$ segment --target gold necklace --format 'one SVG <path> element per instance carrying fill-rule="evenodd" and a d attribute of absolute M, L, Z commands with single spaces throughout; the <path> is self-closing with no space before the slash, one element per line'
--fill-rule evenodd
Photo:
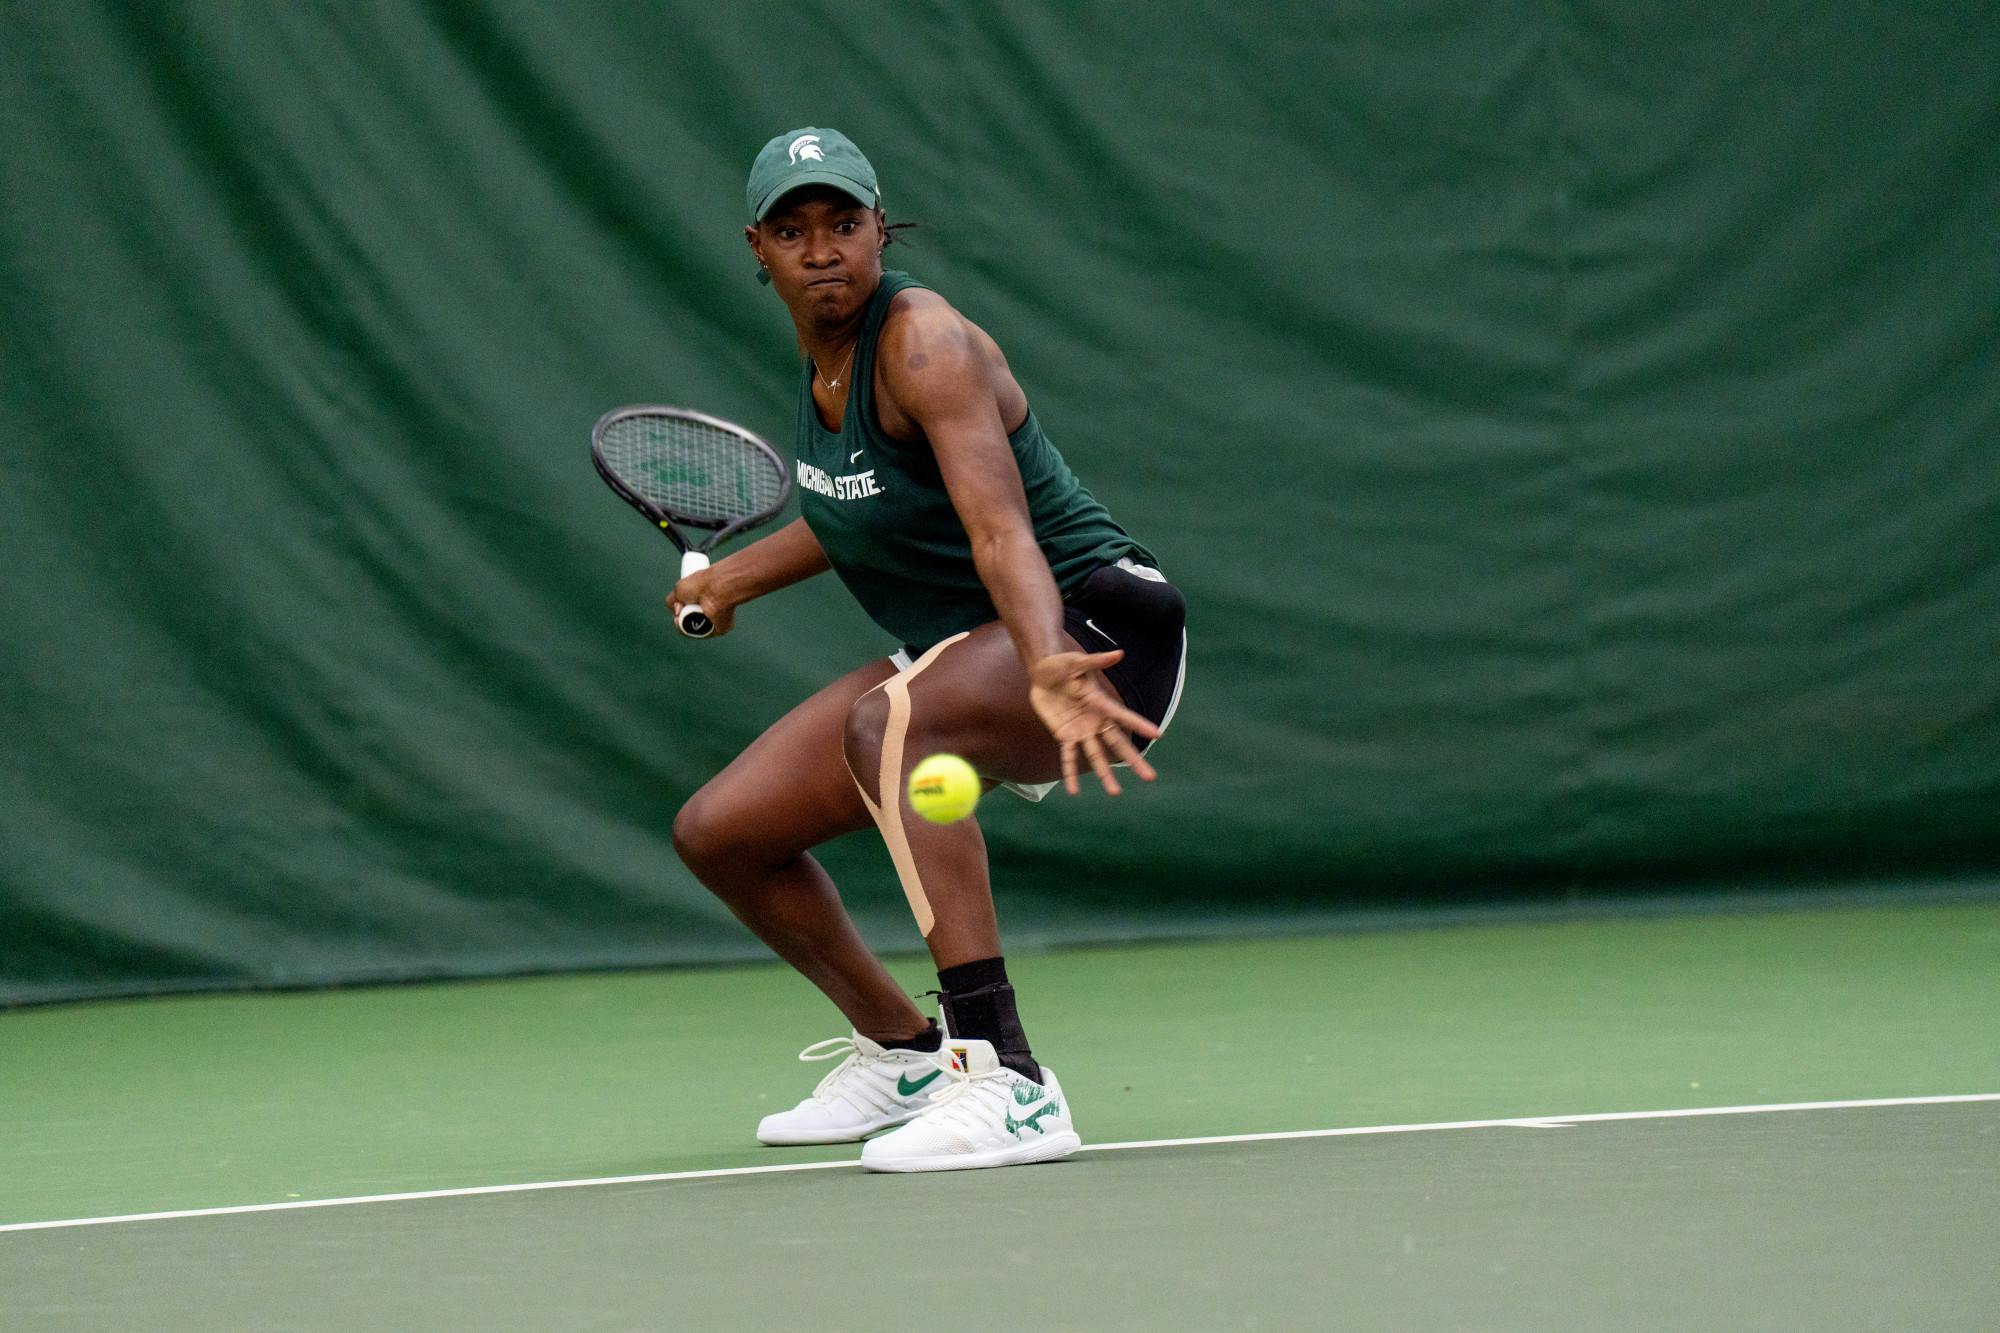
<path fill-rule="evenodd" d="M 816 359 L 808 357 L 816 376 L 830 392 L 836 390 L 840 384 L 841 380 L 853 358 L 859 342 L 857 337 L 832 380 L 828 381 L 819 370 Z"/>

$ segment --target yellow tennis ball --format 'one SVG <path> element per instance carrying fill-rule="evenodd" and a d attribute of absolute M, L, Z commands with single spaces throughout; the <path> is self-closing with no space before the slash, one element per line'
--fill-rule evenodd
<path fill-rule="evenodd" d="M 908 794 L 911 805 L 923 818 L 936 823 L 952 823 L 971 815 L 980 798 L 981 788 L 977 773 L 964 759 L 950 753 L 938 753 L 923 759 L 912 769 L 908 783 Z"/>

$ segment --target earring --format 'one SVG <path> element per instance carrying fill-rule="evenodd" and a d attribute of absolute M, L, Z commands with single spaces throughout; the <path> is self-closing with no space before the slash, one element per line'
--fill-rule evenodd
<path fill-rule="evenodd" d="M 771 282 L 771 277 L 767 267 L 760 264 L 758 271 L 756 275 L 756 279 L 759 284 L 768 286 Z"/>

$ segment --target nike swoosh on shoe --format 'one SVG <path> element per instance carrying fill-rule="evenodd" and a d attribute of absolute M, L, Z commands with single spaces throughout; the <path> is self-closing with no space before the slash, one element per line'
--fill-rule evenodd
<path fill-rule="evenodd" d="M 899 1096 L 910 1097 L 940 1077 L 944 1073 L 941 1069 L 935 1069 L 913 1083 L 907 1074 L 899 1077 L 897 1088 Z"/>

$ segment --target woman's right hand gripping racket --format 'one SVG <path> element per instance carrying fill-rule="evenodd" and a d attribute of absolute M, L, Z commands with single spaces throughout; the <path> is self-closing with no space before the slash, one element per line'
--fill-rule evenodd
<path fill-rule="evenodd" d="M 791 481 L 784 464 L 772 447 L 746 428 L 703 413 L 674 407 L 646 405 L 618 408 L 601 417 L 592 431 L 592 458 L 596 470 L 613 491 L 653 522 L 682 552 L 682 579 L 709 566 L 709 552 L 727 538 L 767 522 L 778 514 L 790 495 Z M 683 605 L 675 620 L 682 635 L 707 638 L 715 626 L 698 605 Z M 708 538 L 692 544 L 679 528 L 708 530 Z"/>

